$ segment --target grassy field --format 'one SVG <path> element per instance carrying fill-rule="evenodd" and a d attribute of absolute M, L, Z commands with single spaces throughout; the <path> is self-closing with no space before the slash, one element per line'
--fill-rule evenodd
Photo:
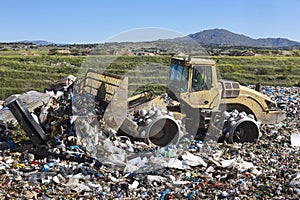
<path fill-rule="evenodd" d="M 51 56 L 47 55 L 42 51 L 33 52 L 29 53 L 25 51 L 6 51 L 0 53 L 0 100 L 12 94 L 21 93 L 30 90 L 42 91 L 50 84 L 57 80 L 70 74 L 77 75 L 80 70 L 82 63 L 88 67 L 93 64 L 89 64 L 90 58 L 82 56 Z M 246 82 L 250 84 L 254 84 L 260 82 L 264 85 L 280 85 L 291 86 L 299 83 L 300 79 L 300 57 L 268 56 L 247 57 L 245 56 L 240 57 L 236 56 L 228 56 L 224 57 L 213 57 L 214 60 L 218 61 L 218 68 L 220 75 L 223 79 L 233 80 L 242 83 Z M 144 56 L 140 57 L 128 56 L 122 56 L 110 63 L 106 70 L 113 73 L 128 76 L 131 91 L 136 92 L 145 89 L 153 88 L 157 94 L 165 91 L 163 86 L 166 81 L 170 60 L 170 56 Z M 108 60 L 112 57 L 106 56 L 102 56 L 100 60 Z M 97 64 L 98 60 L 93 60 L 93 62 Z"/>
<path fill-rule="evenodd" d="M 20 93 L 30 90 L 36 90 L 41 91 L 53 82 L 70 74 L 76 74 L 80 65 L 84 59 L 83 57 L 51 56 L 33 56 L 13 55 L 9 55 L 3 56 L 3 54 L 0 58 L 0 99 L 4 98 L 11 94 Z"/>
<path fill-rule="evenodd" d="M 215 60 L 219 60 L 218 64 L 218 68 L 222 78 L 230 80 L 234 80 L 242 83 L 246 82 L 252 84 L 259 82 L 265 85 L 278 85 L 291 86 L 300 83 L 300 57 L 268 56 L 247 57 L 245 56 L 241 57 L 237 56 L 228 56 L 226 57 L 214 57 Z"/>

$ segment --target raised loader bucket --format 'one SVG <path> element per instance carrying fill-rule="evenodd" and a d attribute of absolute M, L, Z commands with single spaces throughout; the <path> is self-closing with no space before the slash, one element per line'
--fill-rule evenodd
<path fill-rule="evenodd" d="M 165 106 L 164 102 L 159 98 L 152 99 L 152 95 L 148 98 L 145 94 L 141 94 L 128 100 L 128 78 L 112 74 L 106 72 L 102 73 L 92 70 L 88 70 L 86 75 L 80 86 L 80 92 L 91 94 L 91 96 L 95 96 L 96 104 L 100 105 L 100 106 L 103 111 L 103 118 L 106 125 L 116 131 L 120 130 L 134 137 L 147 139 L 154 144 L 160 146 L 165 146 L 171 143 L 176 144 L 180 138 L 180 126 L 172 115 L 165 110 L 164 111 L 160 110 L 162 104 Z M 128 108 L 128 103 L 132 103 L 134 100 L 134 105 L 130 112 L 134 112 L 134 110 L 156 108 L 152 115 L 148 117 L 147 123 L 141 125 L 137 125 L 130 116 Z M 145 118 L 147 116 L 141 116 L 141 118 Z"/>
<path fill-rule="evenodd" d="M 95 100 L 105 112 L 104 113 L 103 118 L 105 122 L 108 126 L 116 131 L 120 128 L 127 115 L 128 105 L 127 101 L 128 97 L 128 77 L 124 77 L 106 72 L 100 73 L 89 68 L 84 79 L 80 85 L 80 92 L 85 92 L 95 96 Z"/>

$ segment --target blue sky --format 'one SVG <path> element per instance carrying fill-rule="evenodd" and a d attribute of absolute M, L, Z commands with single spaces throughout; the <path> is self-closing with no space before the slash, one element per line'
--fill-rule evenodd
<path fill-rule="evenodd" d="M 223 28 L 233 32 L 246 35 L 253 38 L 274 37 L 281 37 L 286 38 L 300 42 L 300 0 L 181 0 L 149 0 L 145 1 L 139 0 L 50 0 L 5 0 L 0 2 L 0 42 L 27 40 L 35 40 L 39 39 L 61 43 L 97 43 L 102 42 L 121 33 L 135 29 L 140 29 L 146 27 L 157 27 L 162 29 L 171 30 L 178 32 L 184 35 L 208 29 L 217 28 Z"/>

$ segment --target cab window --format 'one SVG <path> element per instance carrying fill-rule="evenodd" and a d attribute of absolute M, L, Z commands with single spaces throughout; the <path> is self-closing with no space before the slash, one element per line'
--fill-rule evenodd
<path fill-rule="evenodd" d="M 187 92 L 188 84 L 188 68 L 178 64 L 171 64 L 171 66 L 167 84 L 168 88 L 172 89 L 174 93 L 175 92 Z"/>
<path fill-rule="evenodd" d="M 212 70 L 211 66 L 194 66 L 193 68 L 192 85 L 192 91 L 199 91 L 206 90 L 210 90 L 212 86 Z"/>

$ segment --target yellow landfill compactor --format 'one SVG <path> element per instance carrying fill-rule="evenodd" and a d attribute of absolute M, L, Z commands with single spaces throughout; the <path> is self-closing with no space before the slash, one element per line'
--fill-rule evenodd
<path fill-rule="evenodd" d="M 217 117 L 219 121 L 222 117 L 222 111 L 232 111 L 234 108 L 240 112 L 244 112 L 253 116 L 253 120 L 244 119 L 235 125 L 233 132 L 240 132 L 239 138 L 230 142 L 242 142 L 251 141 L 258 138 L 259 130 L 255 124 L 256 120 L 264 124 L 272 124 L 277 123 L 285 119 L 285 113 L 277 107 L 276 103 L 266 96 L 261 93 L 232 81 L 218 80 L 217 75 L 216 64 L 213 60 L 194 58 L 185 59 L 183 58 L 172 58 L 166 86 L 166 93 L 159 96 L 155 96 L 150 91 L 146 91 L 132 97 L 128 98 L 128 77 L 123 77 L 104 72 L 100 73 L 92 70 L 88 70 L 85 78 L 81 81 L 79 91 L 92 94 L 95 98 L 98 109 L 103 111 L 98 115 L 102 115 L 106 125 L 115 130 L 137 138 L 144 138 L 156 145 L 161 146 L 165 146 L 171 143 L 176 143 L 182 136 L 181 128 L 184 124 L 187 133 L 195 135 L 200 132 L 207 132 L 210 126 L 214 126 L 214 121 Z"/>

